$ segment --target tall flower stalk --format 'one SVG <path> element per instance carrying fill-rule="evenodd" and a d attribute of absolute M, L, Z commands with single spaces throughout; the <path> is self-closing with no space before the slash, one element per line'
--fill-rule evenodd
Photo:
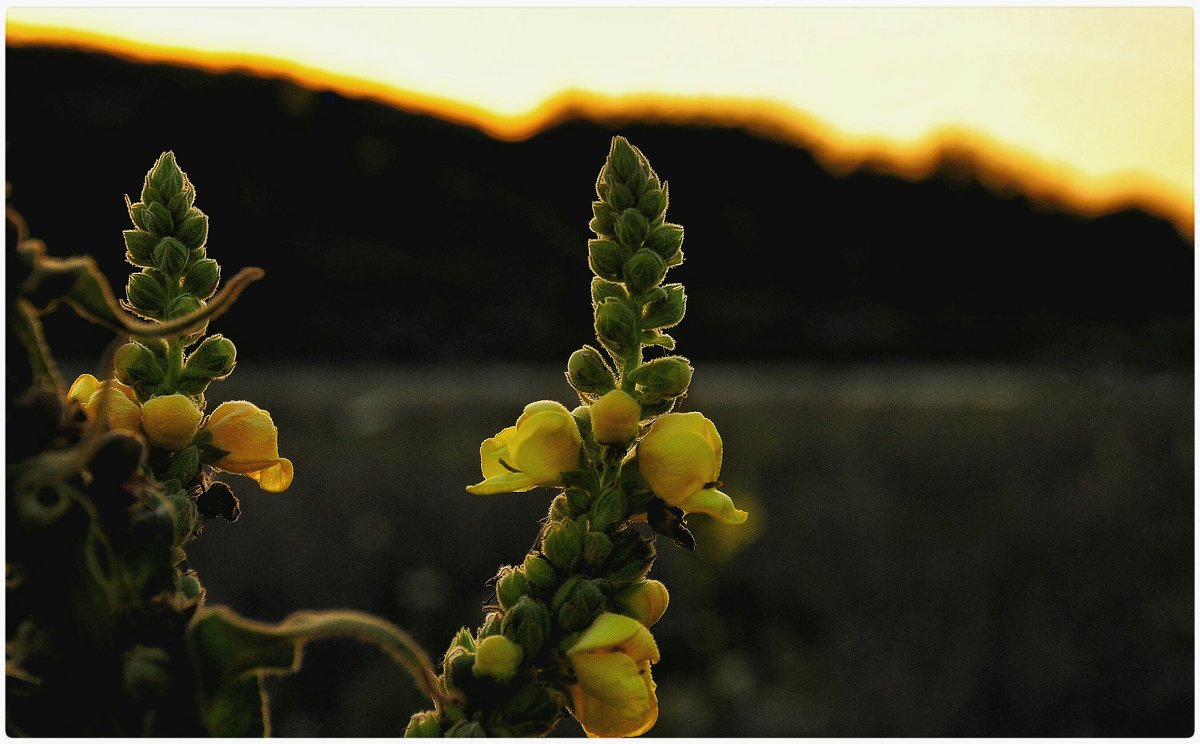
<path fill-rule="evenodd" d="M 557 401 L 530 402 L 512 425 L 484 441 L 480 449 L 482 480 L 466 489 L 474 495 L 491 495 L 549 487 L 557 489 L 534 549 L 518 565 L 504 566 L 497 575 L 495 600 L 478 629 L 461 629 L 444 655 L 438 683 L 443 699 L 440 709 L 414 714 L 405 733 L 411 736 L 527 736 L 548 734 L 568 711 L 590 736 L 634 736 L 650 731 L 658 717 L 658 702 L 650 668 L 661 656 L 649 628 L 664 616 L 670 597 L 665 585 L 647 577 L 656 556 L 655 532 L 690 550 L 697 547 L 686 523 L 688 513 L 699 513 L 735 525 L 748 518 L 721 489 L 722 441 L 713 423 L 697 412 L 673 413 L 692 380 L 693 368 L 685 357 L 665 354 L 676 346 L 666 331 L 683 320 L 687 299 L 681 283 L 663 284 L 668 271 L 683 262 L 683 227 L 665 221 L 670 194 L 642 153 L 621 137 L 615 137 L 598 178 L 588 247 L 594 327 L 600 349 L 586 345 L 569 356 L 566 376 L 582 404 L 572 410 Z"/>

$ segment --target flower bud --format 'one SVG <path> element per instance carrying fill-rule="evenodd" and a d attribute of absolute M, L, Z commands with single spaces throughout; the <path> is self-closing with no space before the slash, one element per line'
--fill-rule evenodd
<path fill-rule="evenodd" d="M 604 444 L 626 444 L 634 440 L 638 433 L 641 413 L 639 404 L 632 396 L 622 390 L 611 390 L 591 405 L 592 426 L 596 442 Z"/>
<path fill-rule="evenodd" d="M 644 248 L 637 251 L 624 265 L 624 275 L 625 281 L 631 293 L 637 295 L 657 286 L 664 279 L 667 268 L 662 258 L 652 251 Z"/>
<path fill-rule="evenodd" d="M 202 413 L 196 403 L 186 395 L 177 393 L 153 398 L 142 405 L 143 427 L 147 437 L 152 444 L 173 451 L 181 450 L 189 444 L 198 429 L 202 417 Z"/>
<path fill-rule="evenodd" d="M 660 218 L 664 215 L 667 205 L 667 200 L 665 192 L 661 189 L 657 188 L 650 188 L 643 193 L 638 202 L 637 209 L 645 216 L 648 221 L 652 222 Z"/>
<path fill-rule="evenodd" d="M 189 315 L 200 310 L 205 305 L 202 301 L 191 295 L 186 294 L 176 297 L 166 309 L 165 315 L 167 319 L 174 319 Z"/>
<path fill-rule="evenodd" d="M 599 566 L 611 552 L 612 546 L 611 540 L 604 534 L 600 532 L 589 532 L 584 536 L 583 543 L 583 556 L 584 560 L 588 565 L 595 566 Z"/>
<path fill-rule="evenodd" d="M 183 372 L 184 378 L 193 378 L 208 381 L 222 379 L 229 375 L 236 364 L 236 346 L 229 340 L 218 333 L 205 339 L 188 357 Z"/>
<path fill-rule="evenodd" d="M 89 373 L 78 377 L 69 390 L 67 397 L 80 403 L 88 417 L 94 416 L 103 403 L 105 410 L 105 419 L 109 429 L 136 432 L 141 430 L 142 416 L 141 409 L 137 402 L 136 392 L 128 386 L 116 380 L 110 380 L 106 383 L 102 383 Z"/>
<path fill-rule="evenodd" d="M 607 193 L 604 197 L 604 201 L 612 207 L 615 215 L 619 215 L 624 210 L 631 208 L 636 202 L 632 192 L 625 184 L 618 182 L 607 182 Z M 615 217 L 614 220 L 616 232 L 619 238 L 620 233 L 619 217 Z"/>
<path fill-rule="evenodd" d="M 680 252 L 685 232 L 681 226 L 671 223 L 665 223 L 650 230 L 646 240 L 646 247 L 652 250 L 669 263 Z"/>
<path fill-rule="evenodd" d="M 197 574 L 193 569 L 179 575 L 176 580 L 176 589 L 188 600 L 198 599 L 204 591 L 203 587 L 198 578 Z"/>
<path fill-rule="evenodd" d="M 677 356 L 669 356 L 656 359 L 635 369 L 630 376 L 638 388 L 641 397 L 644 402 L 656 402 L 680 396 L 686 391 L 692 379 L 693 369 L 685 358 Z"/>
<path fill-rule="evenodd" d="M 618 240 L 631 250 L 636 250 L 641 247 L 649 233 L 649 224 L 645 216 L 635 208 L 626 208 L 615 221 L 615 230 Z"/>
<path fill-rule="evenodd" d="M 501 633 L 502 615 L 498 612 L 490 612 L 485 617 L 484 622 L 480 625 L 479 637 L 483 638 Z"/>
<path fill-rule="evenodd" d="M 656 623 L 666 611 L 669 601 L 669 593 L 663 583 L 654 579 L 633 584 L 618 592 L 614 598 L 617 609 L 623 614 L 638 620 L 642 625 L 649 627 Z"/>
<path fill-rule="evenodd" d="M 603 201 L 595 201 L 592 205 L 594 215 L 593 219 L 589 221 L 589 229 L 599 236 L 614 236 L 614 213 L 612 207 Z"/>
<path fill-rule="evenodd" d="M 165 376 L 165 371 L 159 360 L 149 348 L 138 342 L 132 342 L 123 345 L 116 350 L 113 357 L 114 375 L 120 381 L 132 387 L 140 393 L 144 393 L 160 384 Z"/>
<path fill-rule="evenodd" d="M 550 630 L 551 622 L 548 611 L 542 603 L 527 596 L 521 598 L 513 607 L 506 612 L 501 624 L 501 634 L 522 647 L 526 658 L 534 658 L 541 649 Z"/>
<path fill-rule="evenodd" d="M 170 198 L 183 188 L 184 180 L 184 175 L 178 166 L 173 152 L 168 151 L 162 154 L 158 159 L 147 175 L 146 183 L 147 187 L 155 189 L 161 194 L 163 199 Z"/>
<path fill-rule="evenodd" d="M 186 216 L 189 209 L 193 206 L 195 198 L 195 190 L 186 179 L 182 189 L 167 200 L 167 206 L 173 217 L 178 221 L 182 221 Z"/>
<path fill-rule="evenodd" d="M 220 266 L 215 260 L 206 258 L 198 261 L 185 273 L 183 283 L 183 290 L 201 299 L 208 299 L 215 291 L 220 279 Z"/>
<path fill-rule="evenodd" d="M 574 522 L 553 522 L 547 525 L 542 540 L 542 552 L 555 567 L 565 572 L 570 571 L 582 556 L 582 537 Z"/>
<path fill-rule="evenodd" d="M 570 355 L 567 366 L 567 379 L 574 389 L 582 393 L 597 394 L 601 395 L 613 389 L 616 384 L 615 376 L 598 351 L 592 347 L 586 345 Z"/>
<path fill-rule="evenodd" d="M 151 232 L 149 228 L 150 220 L 147 205 L 142 202 L 130 203 L 128 197 L 126 197 L 127 210 L 132 221 L 141 231 Z"/>
<path fill-rule="evenodd" d="M 131 275 L 127 283 L 126 294 L 130 305 L 136 310 L 149 314 L 157 314 L 162 312 L 167 301 L 166 290 L 153 275 L 143 272 L 139 272 Z"/>
<path fill-rule="evenodd" d="M 565 494 L 567 501 L 569 517 L 572 518 L 581 515 L 587 511 L 591 501 L 591 495 L 587 489 L 580 487 L 571 487 L 566 490 Z"/>
<path fill-rule="evenodd" d="M 225 453 L 212 463 L 217 469 L 249 476 L 258 482 L 260 488 L 271 493 L 282 492 L 290 486 L 293 478 L 293 466 L 289 459 L 278 457 L 278 432 L 269 413 L 246 401 L 229 401 L 218 406 L 209 417 L 204 427 L 211 435 L 210 446 Z"/>
<path fill-rule="evenodd" d="M 626 357 L 638 346 L 640 335 L 638 321 L 633 312 L 625 302 L 610 298 L 596 308 L 595 328 L 599 341 L 617 357 Z"/>
<path fill-rule="evenodd" d="M 645 309 L 641 326 L 645 329 L 655 329 L 672 327 L 678 324 L 684 316 L 686 308 L 686 297 L 682 284 L 669 284 L 663 286 L 664 293 L 661 297 L 650 302 Z"/>
<path fill-rule="evenodd" d="M 497 597 L 502 608 L 507 609 L 515 605 L 521 597 L 529 594 L 529 583 L 521 568 L 508 567 L 503 569 L 497 583 Z"/>
<path fill-rule="evenodd" d="M 523 647 L 501 635 L 494 635 L 483 639 L 477 644 L 473 672 L 478 677 L 490 677 L 502 683 L 507 683 L 515 677 L 524 655 Z"/>
<path fill-rule="evenodd" d="M 629 296 L 626 290 L 621 284 L 604 280 L 598 277 L 594 277 L 591 283 L 591 296 L 593 308 L 603 303 L 604 300 L 610 297 L 616 298 L 622 300 L 627 300 Z"/>
<path fill-rule="evenodd" d="M 178 277 L 182 272 L 189 258 L 189 249 L 184 244 L 172 237 L 165 237 L 155 246 L 153 256 L 155 266 L 162 271 L 169 277 Z"/>
<path fill-rule="evenodd" d="M 127 230 L 122 232 L 127 250 L 126 258 L 129 263 L 141 267 L 153 267 L 153 252 L 158 241 L 156 237 L 147 232 L 140 230 Z"/>
<path fill-rule="evenodd" d="M 145 203 L 144 219 L 146 223 L 145 227 L 148 231 L 161 236 L 166 236 L 172 234 L 174 227 L 174 219 L 163 203 L 159 202 Z"/>
<path fill-rule="evenodd" d="M 531 553 L 526 558 L 523 565 L 525 576 L 530 585 L 541 590 L 548 589 L 557 582 L 557 573 L 551 564 L 547 560 Z"/>
<path fill-rule="evenodd" d="M 622 181 L 628 178 L 636 171 L 639 159 L 633 148 L 624 137 L 616 136 L 612 141 L 607 161 L 608 169 Z"/>
<path fill-rule="evenodd" d="M 175 236 L 189 249 L 195 249 L 201 247 L 207 239 L 208 227 L 208 217 L 199 210 L 193 207 L 188 211 L 188 215 L 183 219 Z"/>
<path fill-rule="evenodd" d="M 616 281 L 621 279 L 621 270 L 622 262 L 620 249 L 617 244 L 607 240 L 588 240 L 588 259 L 591 270 L 598 276 L 606 280 Z"/>
<path fill-rule="evenodd" d="M 589 625 L 598 613 L 604 609 L 605 603 L 603 593 L 593 581 L 587 580 L 565 583 L 555 596 L 553 604 L 559 623 L 563 629 L 569 632 L 583 629 Z"/>
<path fill-rule="evenodd" d="M 440 738 L 443 733 L 436 712 L 432 711 L 423 711 L 412 715 L 404 733 L 404 738 Z"/>

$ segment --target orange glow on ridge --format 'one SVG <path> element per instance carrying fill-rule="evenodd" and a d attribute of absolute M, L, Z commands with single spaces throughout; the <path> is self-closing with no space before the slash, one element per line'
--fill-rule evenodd
<path fill-rule="evenodd" d="M 1121 173 L 1098 178 L 1085 175 L 1067 163 L 1054 163 L 966 127 L 944 126 L 915 140 L 848 134 L 790 105 L 760 98 L 639 93 L 610 95 L 575 89 L 562 90 L 521 114 L 505 115 L 459 100 L 403 89 L 384 83 L 341 74 L 266 55 L 208 51 L 152 44 L 76 29 L 7 21 L 7 44 L 15 46 L 54 46 L 106 53 L 137 62 L 183 65 L 217 73 L 238 72 L 285 79 L 307 88 L 327 89 L 352 98 L 366 99 L 475 128 L 501 140 L 518 141 L 570 119 L 584 119 L 615 126 L 634 121 L 735 127 L 810 150 L 826 168 L 840 175 L 864 166 L 913 180 L 923 179 L 944 162 L 963 169 L 999 195 L 1025 195 L 1032 199 L 1090 216 L 1136 207 L 1173 223 L 1183 236 L 1194 237 L 1194 203 L 1192 194 L 1143 173 Z"/>

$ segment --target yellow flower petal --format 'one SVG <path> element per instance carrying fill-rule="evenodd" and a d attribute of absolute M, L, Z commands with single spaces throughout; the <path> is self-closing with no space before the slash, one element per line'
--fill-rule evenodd
<path fill-rule="evenodd" d="M 719 474 L 719 463 L 709 441 L 699 433 L 686 431 L 670 431 L 653 437 L 649 432 L 638 448 L 639 469 L 654 492 L 667 503 L 678 506 L 692 494 L 717 478 Z"/>
<path fill-rule="evenodd" d="M 195 402 L 189 397 L 179 393 L 170 395 L 153 397 L 142 406 L 143 425 L 146 436 L 152 444 L 171 451 L 181 450 L 189 444 L 199 427 L 203 414 Z"/>
<path fill-rule="evenodd" d="M 584 652 L 620 648 L 637 661 L 644 659 L 657 663 L 660 654 L 652 635 L 647 628 L 635 619 L 615 613 L 606 612 L 599 615 L 581 635 L 567 652 L 568 656 Z"/>
<path fill-rule="evenodd" d="M 503 493 L 511 493 L 528 491 L 539 485 L 532 477 L 525 473 L 512 473 L 507 472 L 487 478 L 483 481 L 466 488 L 468 492 L 477 495 L 493 495 Z"/>
<path fill-rule="evenodd" d="M 487 478 L 513 472 L 502 465 L 500 459 L 508 462 L 511 457 L 508 450 L 510 441 L 516 432 L 516 427 L 512 426 L 504 429 L 495 436 L 484 441 L 481 446 L 480 453 L 482 475 Z"/>
<path fill-rule="evenodd" d="M 509 444 L 509 451 L 513 460 L 510 465 L 534 478 L 540 485 L 562 485 L 561 473 L 578 468 L 582 442 L 577 425 L 565 407 L 558 406 L 564 410 L 542 410 L 526 417 L 517 425 L 515 434 Z"/>
<path fill-rule="evenodd" d="M 680 505 L 686 512 L 694 512 L 705 513 L 720 521 L 730 524 L 743 524 L 749 516 L 747 512 L 736 509 L 730 497 L 716 489 L 710 488 L 700 490 L 693 494 Z"/>
<path fill-rule="evenodd" d="M 102 398 L 107 398 L 103 404 L 105 411 L 105 420 L 110 430 L 124 430 L 136 433 L 140 431 L 142 423 L 141 409 L 139 405 L 119 388 L 115 387 L 106 388 L 100 385 L 84 405 L 85 412 L 90 416 L 100 409 Z"/>
<path fill-rule="evenodd" d="M 228 453 L 212 464 L 223 471 L 247 475 L 255 479 L 263 490 L 274 492 L 285 490 L 292 481 L 293 471 L 292 462 L 278 455 L 278 431 L 269 413 L 246 401 L 231 401 L 222 404 L 213 411 L 204 425 L 204 429 L 211 433 L 211 445 Z"/>
<path fill-rule="evenodd" d="M 597 442 L 607 444 L 624 444 L 632 441 L 638 434 L 641 415 L 640 405 L 632 396 L 622 390 L 616 389 L 608 392 L 590 406 L 590 411 L 594 437 Z"/>
<path fill-rule="evenodd" d="M 571 656 L 571 663 L 583 692 L 615 709 L 622 718 L 630 720 L 640 719 L 648 712 L 650 705 L 647 689 L 640 667 L 633 659 L 623 653 L 583 653 Z"/>
<path fill-rule="evenodd" d="M 271 493 L 279 493 L 288 489 L 292 483 L 294 471 L 291 461 L 285 458 L 281 458 L 268 468 L 245 474 L 258 482 L 262 490 Z"/>
<path fill-rule="evenodd" d="M 658 702 L 655 694 L 656 686 L 653 680 L 647 675 L 645 679 L 647 688 L 649 705 L 647 711 L 639 718 L 632 720 L 626 718 L 615 708 L 594 697 L 586 694 L 579 685 L 571 685 L 570 690 L 573 699 L 572 712 L 589 738 L 633 737 L 643 734 L 651 729 L 657 721 L 658 713 Z"/>
<path fill-rule="evenodd" d="M 631 586 L 618 592 L 615 598 L 617 606 L 623 614 L 630 616 L 648 628 L 661 619 L 669 604 L 669 593 L 665 585 L 659 581 L 650 579 Z"/>
<path fill-rule="evenodd" d="M 100 388 L 101 384 L 99 380 L 93 375 L 85 373 L 77 377 L 70 387 L 67 395 L 68 399 L 76 400 L 81 405 L 86 405 L 93 394 Z"/>

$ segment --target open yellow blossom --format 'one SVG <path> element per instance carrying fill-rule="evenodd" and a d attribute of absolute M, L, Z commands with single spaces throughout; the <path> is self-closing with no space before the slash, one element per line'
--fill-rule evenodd
<path fill-rule="evenodd" d="M 514 426 L 505 428 L 494 437 L 484 441 L 480 449 L 481 469 L 484 481 L 466 488 L 468 492 L 479 495 L 527 491 L 538 486 L 556 486 L 562 484 L 562 473 L 577 469 L 582 448 L 582 439 L 575 419 L 563 405 L 553 401 L 543 400 L 528 404 Z"/>
<path fill-rule="evenodd" d="M 608 392 L 591 405 L 591 420 L 596 441 L 603 444 L 624 444 L 632 441 L 638 434 L 641 412 L 640 405 L 630 394 L 618 389 Z"/>
<path fill-rule="evenodd" d="M 573 714 L 589 737 L 639 736 L 649 730 L 658 719 L 658 703 L 655 692 L 656 688 L 650 673 L 650 665 L 659 661 L 659 651 L 650 631 L 635 619 L 613 613 L 601 613 L 567 652 L 578 682 L 570 686 Z"/>
<path fill-rule="evenodd" d="M 220 404 L 210 415 L 203 428 L 212 434 L 211 445 L 228 453 L 213 463 L 215 468 L 228 472 L 246 475 L 256 480 L 262 490 L 275 493 L 282 492 L 290 486 L 293 478 L 293 466 L 289 459 L 278 457 L 278 431 L 269 413 L 246 401 L 233 401 Z"/>
<path fill-rule="evenodd" d="M 202 416 L 202 412 L 194 401 L 185 395 L 177 393 L 172 395 L 158 396 L 150 399 L 142 407 L 143 426 L 147 439 L 153 444 L 168 450 L 175 451 L 181 450 L 189 444 L 198 429 Z"/>
<path fill-rule="evenodd" d="M 666 414 L 657 419 L 638 446 L 637 452 L 640 471 L 653 491 L 668 504 L 682 508 L 685 512 L 701 512 L 732 525 L 746 521 L 747 513 L 736 508 L 728 496 L 711 485 L 717 481 L 722 461 L 722 441 L 713 423 L 698 412 Z"/>
<path fill-rule="evenodd" d="M 106 421 L 110 430 L 126 430 L 134 432 L 141 431 L 142 415 L 135 390 L 116 380 L 107 380 L 108 394 L 105 412 Z M 87 415 L 92 416 L 99 406 L 104 392 L 105 384 L 92 375 L 84 373 L 77 378 L 69 389 L 68 398 L 79 402 Z"/>

